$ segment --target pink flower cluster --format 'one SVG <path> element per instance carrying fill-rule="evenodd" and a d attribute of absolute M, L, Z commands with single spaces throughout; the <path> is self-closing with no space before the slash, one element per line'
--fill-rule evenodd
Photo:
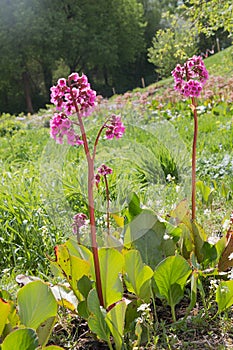
<path fill-rule="evenodd" d="M 72 225 L 73 229 L 73 233 L 76 234 L 77 234 L 78 231 L 80 227 L 84 226 L 86 223 L 87 217 L 86 215 L 82 213 L 77 213 L 79 214 L 74 215 L 73 219 L 73 223 Z"/>
<path fill-rule="evenodd" d="M 113 170 L 109 167 L 104 164 L 103 164 L 98 168 L 97 173 L 95 176 L 95 181 L 98 186 L 99 181 L 100 183 L 101 176 L 105 176 L 109 174 L 112 174 Z"/>
<path fill-rule="evenodd" d="M 68 81 L 64 78 L 59 79 L 56 86 L 51 87 L 51 103 L 56 105 L 57 110 L 62 111 L 68 116 L 76 112 L 77 107 L 80 116 L 86 116 L 90 115 L 95 104 L 96 96 L 96 92 L 90 88 L 87 77 L 83 73 L 80 77 L 78 73 L 73 73 L 68 77 Z"/>
<path fill-rule="evenodd" d="M 115 137 L 118 139 L 122 137 L 124 132 L 125 132 L 125 128 L 121 120 L 121 118 L 120 116 L 112 115 L 112 116 L 110 120 L 110 124 L 106 124 L 105 126 L 107 130 L 106 129 L 106 134 L 105 134 L 107 139 L 112 139 Z"/>
<path fill-rule="evenodd" d="M 84 143 L 83 142 L 75 132 L 73 128 L 73 124 L 71 120 L 70 120 L 62 113 L 58 114 L 56 113 L 50 121 L 50 136 L 56 140 L 56 142 L 62 144 L 63 142 L 63 137 L 66 136 L 68 144 L 72 145 L 72 146 L 76 145 L 80 145 Z"/>
<path fill-rule="evenodd" d="M 175 82 L 175 90 L 179 91 L 183 96 L 188 97 L 199 97 L 204 85 L 208 78 L 208 73 L 201 56 L 194 56 L 189 59 L 182 67 L 179 63 L 172 72 Z"/>

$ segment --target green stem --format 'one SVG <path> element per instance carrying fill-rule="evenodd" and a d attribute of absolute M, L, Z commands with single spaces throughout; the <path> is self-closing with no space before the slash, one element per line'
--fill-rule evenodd
<path fill-rule="evenodd" d="M 95 215 L 94 208 L 94 197 L 93 193 L 94 181 L 94 159 L 90 155 L 86 134 L 84 126 L 82 119 L 80 115 L 78 106 L 73 94 L 71 86 L 70 92 L 75 108 L 77 115 L 79 123 L 80 130 L 82 135 L 82 139 L 84 144 L 84 148 L 86 156 L 88 167 L 88 206 L 90 222 L 90 231 L 91 229 L 90 236 L 91 240 L 93 257 L 94 261 L 94 265 L 96 280 L 96 285 L 99 301 L 101 306 L 104 306 L 102 287 L 101 281 L 100 268 L 96 235 Z"/>
<path fill-rule="evenodd" d="M 171 310 L 173 322 L 176 322 L 175 308 L 175 306 L 173 305 L 171 305 Z"/>
<path fill-rule="evenodd" d="M 108 343 L 109 349 L 112 350 L 113 350 L 112 344 L 111 343 L 109 339 Z"/>
<path fill-rule="evenodd" d="M 192 220 L 194 221 L 196 217 L 196 147 L 197 143 L 198 127 L 197 111 L 196 107 L 197 107 L 196 101 L 194 97 L 192 97 L 192 108 L 194 116 L 194 135 L 193 139 L 192 156 Z"/>
<path fill-rule="evenodd" d="M 150 287 L 152 300 L 154 311 L 154 318 L 157 326 L 159 324 L 158 317 L 156 309 L 156 306 L 155 299 L 152 289 L 151 285 Z"/>

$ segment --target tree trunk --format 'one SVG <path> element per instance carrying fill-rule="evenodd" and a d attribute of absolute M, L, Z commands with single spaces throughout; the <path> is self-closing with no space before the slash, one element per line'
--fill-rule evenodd
<path fill-rule="evenodd" d="M 109 86 L 108 73 L 107 69 L 104 65 L 103 72 L 104 81 L 106 86 Z"/>
<path fill-rule="evenodd" d="M 47 95 L 50 96 L 50 89 L 52 85 L 52 71 L 50 67 L 48 67 L 48 65 L 46 63 L 42 63 L 42 67 L 43 73 L 44 81 L 46 92 Z"/>
<path fill-rule="evenodd" d="M 31 95 L 30 82 L 29 73 L 26 71 L 25 70 L 22 74 L 22 77 L 24 89 L 25 98 L 26 102 L 26 106 L 27 112 L 32 114 L 34 113 L 32 104 Z"/>

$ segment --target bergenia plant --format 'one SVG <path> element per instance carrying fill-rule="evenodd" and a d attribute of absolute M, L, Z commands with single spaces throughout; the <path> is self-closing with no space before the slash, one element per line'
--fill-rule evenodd
<path fill-rule="evenodd" d="M 208 72 L 204 64 L 203 60 L 201 56 L 194 56 L 186 61 L 182 67 L 179 63 L 172 72 L 175 82 L 175 89 L 179 92 L 186 98 L 190 97 L 192 102 L 191 108 L 193 112 L 194 118 L 194 132 L 192 152 L 192 220 L 194 221 L 196 217 L 196 150 L 198 129 L 197 106 L 197 99 L 200 95 L 204 85 L 208 78 Z"/>
<path fill-rule="evenodd" d="M 84 147 L 88 168 L 88 206 L 90 226 L 90 236 L 94 261 L 96 281 L 96 287 L 100 303 L 103 307 L 103 297 L 100 273 L 100 268 L 96 235 L 95 213 L 94 206 L 94 186 L 98 178 L 95 174 L 95 158 L 98 142 L 103 130 L 105 130 L 105 139 L 122 138 L 125 129 L 120 116 L 113 115 L 101 126 L 94 143 L 94 147 L 91 152 L 85 130 L 83 118 L 89 116 L 92 112 L 96 104 L 96 92 L 90 88 L 86 75 L 82 74 L 81 76 L 77 73 L 72 73 L 67 79 L 63 78 L 59 79 L 56 86 L 51 87 L 51 101 L 56 107 L 57 111 L 50 122 L 50 136 L 55 139 L 57 143 L 63 144 L 65 138 L 69 145 L 74 146 L 82 146 Z M 77 236 L 78 243 L 80 243 L 79 229 L 86 223 L 86 218 L 85 214 L 79 213 L 74 216 L 73 231 Z M 102 175 L 106 180 L 106 175 L 111 173 L 112 169 L 102 166 L 98 171 L 99 176 Z M 79 127 L 80 135 L 75 132 L 75 126 Z M 106 211 L 109 213 L 109 206 Z"/>

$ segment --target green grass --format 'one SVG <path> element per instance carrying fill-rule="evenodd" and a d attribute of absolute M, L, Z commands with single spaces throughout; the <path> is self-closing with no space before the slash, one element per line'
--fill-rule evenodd
<path fill-rule="evenodd" d="M 233 71 L 233 46 L 230 46 L 230 47 L 209 57 L 204 61 L 207 69 L 209 72 L 209 74 L 216 75 L 232 75 Z"/>

